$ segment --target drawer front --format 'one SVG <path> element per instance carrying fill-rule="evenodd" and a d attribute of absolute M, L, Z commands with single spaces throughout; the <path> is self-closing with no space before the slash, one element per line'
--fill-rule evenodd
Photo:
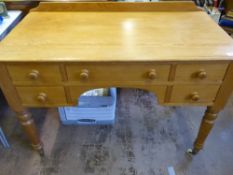
<path fill-rule="evenodd" d="M 78 82 L 81 84 L 85 83 L 88 84 L 92 84 L 104 82 L 140 82 L 147 83 L 145 82 L 151 83 L 159 81 L 167 81 L 168 79 L 169 72 L 170 68 L 170 65 L 164 65 L 142 64 L 118 63 L 114 64 L 106 63 L 102 63 L 100 64 L 96 63 L 90 64 L 92 63 L 84 63 L 82 64 L 78 64 L 66 65 L 66 69 L 68 77 L 68 81 L 73 81 Z"/>
<path fill-rule="evenodd" d="M 216 96 L 220 85 L 175 85 L 172 90 L 172 92 L 170 102 L 173 103 L 195 103 L 199 104 L 204 103 L 212 103 Z"/>
<path fill-rule="evenodd" d="M 37 84 L 46 84 L 57 83 L 62 81 L 59 65 L 33 64 L 19 65 L 21 64 L 13 64 L 7 66 L 10 76 L 13 81 L 13 82 L 20 83 L 20 82 L 24 83 Z"/>
<path fill-rule="evenodd" d="M 220 82 L 223 80 L 228 64 L 215 64 L 203 63 L 201 64 L 183 64 L 177 65 L 175 77 L 175 81 L 198 81 L 200 82 L 205 81 L 209 81 Z"/>
<path fill-rule="evenodd" d="M 26 106 L 41 107 L 58 106 L 62 106 L 67 104 L 66 102 L 66 98 L 64 88 L 62 87 L 16 87 L 18 93 L 22 102 L 22 104 Z"/>

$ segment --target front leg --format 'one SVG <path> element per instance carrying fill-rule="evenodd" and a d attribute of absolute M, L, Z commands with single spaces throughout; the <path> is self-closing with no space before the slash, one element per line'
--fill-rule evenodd
<path fill-rule="evenodd" d="M 212 129 L 214 125 L 215 120 L 217 117 L 217 112 L 212 108 L 214 107 L 207 107 L 207 110 L 206 110 L 201 123 L 197 137 L 194 143 L 194 146 L 192 150 L 188 150 L 188 153 L 191 153 L 193 155 L 197 154 L 203 147 L 205 141 L 207 137 Z"/>
<path fill-rule="evenodd" d="M 21 124 L 26 134 L 31 142 L 31 144 L 35 150 L 36 150 L 42 155 L 44 154 L 43 147 L 38 135 L 37 130 L 35 126 L 34 120 L 32 119 L 31 114 L 27 111 L 25 109 L 22 105 L 21 101 L 15 88 L 10 77 L 6 67 L 4 64 L 0 64 L 0 87 L 9 105 L 12 109 L 14 111 L 17 113 L 17 117 Z"/>
<path fill-rule="evenodd" d="M 41 141 L 40 140 L 35 124 L 33 119 L 28 111 L 24 110 L 25 111 L 19 112 L 17 113 L 17 117 L 20 122 L 21 125 L 26 134 L 30 141 L 33 148 L 39 152 L 42 157 L 44 154 L 43 146 Z"/>
<path fill-rule="evenodd" d="M 224 108 L 224 107 L 232 93 L 233 89 L 233 63 L 230 63 L 226 72 L 225 75 L 223 82 L 220 88 L 214 101 L 214 102 L 213 106 L 209 107 L 207 107 L 207 109 L 203 118 L 200 126 L 198 135 L 194 143 L 194 147 L 192 150 L 188 150 L 188 153 L 195 154 L 200 150 L 202 149 L 205 141 L 214 124 L 215 120 L 217 117 L 217 113 Z"/>

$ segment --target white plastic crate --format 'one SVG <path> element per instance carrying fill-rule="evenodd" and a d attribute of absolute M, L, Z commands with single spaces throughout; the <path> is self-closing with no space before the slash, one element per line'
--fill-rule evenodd
<path fill-rule="evenodd" d="M 116 103 L 117 95 L 116 88 L 110 88 L 110 95 L 108 96 L 80 96 L 79 101 L 79 105 L 75 107 L 60 107 L 58 108 L 60 116 L 61 121 L 63 124 L 70 125 L 99 125 L 114 124 L 115 120 L 115 115 Z"/>

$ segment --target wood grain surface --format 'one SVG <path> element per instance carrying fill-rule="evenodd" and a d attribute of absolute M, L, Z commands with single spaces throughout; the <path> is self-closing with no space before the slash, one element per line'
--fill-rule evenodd
<path fill-rule="evenodd" d="M 0 61 L 35 61 L 39 62 L 46 61 L 125 61 L 172 61 L 225 60 L 232 60 L 233 56 L 233 41 L 221 28 L 216 25 L 208 15 L 201 11 L 179 12 L 163 11 L 165 12 L 76 12 L 72 11 L 60 12 L 36 11 L 28 14 L 26 18 L 0 43 Z"/>

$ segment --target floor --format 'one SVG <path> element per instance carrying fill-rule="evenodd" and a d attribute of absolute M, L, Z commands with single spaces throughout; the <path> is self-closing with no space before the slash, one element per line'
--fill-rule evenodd
<path fill-rule="evenodd" d="M 58 114 L 56 109 L 33 109 L 34 118 L 38 124 L 38 128 L 45 148 L 45 157 L 41 158 L 31 150 L 25 137 L 18 123 L 15 118 L 15 114 L 3 102 L 1 110 L 0 123 L 4 130 L 11 145 L 11 149 L 4 149 L 0 144 L 0 175 L 40 175 L 125 175 L 166 175 L 168 166 L 173 166 L 177 175 L 228 175 L 233 174 L 233 168 L 232 164 L 233 160 L 233 95 L 226 107 L 220 114 L 215 126 L 206 143 L 204 149 L 199 154 L 192 158 L 188 158 L 185 154 L 186 149 L 190 147 L 196 136 L 199 124 L 204 111 L 203 107 L 165 107 L 159 106 L 154 95 L 145 91 L 132 89 L 122 89 L 118 91 L 118 99 L 116 115 L 116 121 L 114 126 L 64 126 L 59 121 Z"/>

